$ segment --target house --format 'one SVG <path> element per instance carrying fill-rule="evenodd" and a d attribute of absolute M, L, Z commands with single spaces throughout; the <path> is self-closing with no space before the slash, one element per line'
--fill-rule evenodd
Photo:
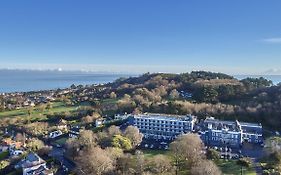
<path fill-rule="evenodd" d="M 125 120 L 129 118 L 129 117 L 133 117 L 134 116 L 130 114 L 126 114 L 122 115 L 118 114 L 114 116 L 114 119 L 117 120 Z"/>
<path fill-rule="evenodd" d="M 4 140 L 3 138 L 1 145 L 4 146 L 8 147 L 9 148 L 19 149 L 20 148 L 24 145 L 23 144 L 22 142 L 14 141 L 13 139 L 9 138 L 5 138 Z"/>
<path fill-rule="evenodd" d="M 31 152 L 25 158 L 15 165 L 16 170 L 17 169 L 22 168 L 23 175 L 53 175 L 53 173 L 48 169 L 46 165 L 46 161 L 41 158 L 35 153 Z"/>
<path fill-rule="evenodd" d="M 60 130 L 67 131 L 68 130 L 67 121 L 63 119 L 60 119 L 58 123 L 57 124 L 57 128 Z"/>
<path fill-rule="evenodd" d="M 27 106 L 34 107 L 35 107 L 35 105 L 34 101 L 26 100 L 23 104 L 24 107 L 29 107 Z"/>
<path fill-rule="evenodd" d="M 69 137 L 72 138 L 79 138 L 77 137 L 81 134 L 79 133 L 83 130 L 78 126 L 73 126 L 71 127 L 70 128 L 69 133 Z"/>
<path fill-rule="evenodd" d="M 58 130 L 56 131 L 52 131 L 54 132 L 49 133 L 49 138 L 51 138 L 52 139 L 62 135 L 63 134 L 62 131 Z"/>
<path fill-rule="evenodd" d="M 147 114 L 142 114 L 134 115 L 133 120 L 134 126 L 136 126 L 144 136 L 144 138 L 148 139 L 161 140 L 173 140 L 179 135 L 191 132 L 193 131 L 196 120 L 196 117 L 191 115 L 179 115 L 157 114 L 153 114 L 145 113 Z"/>
<path fill-rule="evenodd" d="M 239 148 L 242 144 L 243 141 L 241 133 L 242 132 L 241 127 L 238 122 L 239 121 L 221 121 L 213 118 L 213 117 L 209 117 L 204 120 L 201 133 L 201 138 L 207 146 L 226 146 L 234 148 L 234 147 Z"/>
<path fill-rule="evenodd" d="M 23 155 L 24 151 L 22 150 L 11 149 L 9 150 L 10 156 L 18 156 Z"/>
<path fill-rule="evenodd" d="M 95 123 L 95 127 L 99 127 L 103 125 L 105 121 L 103 118 L 99 118 L 101 119 L 96 119 Z"/>
<path fill-rule="evenodd" d="M 207 146 L 218 146 L 222 147 L 226 146 L 234 148 L 238 148 L 241 147 L 244 142 L 255 143 L 259 143 L 260 145 L 263 141 L 262 131 L 262 127 L 260 124 L 248 123 L 243 123 L 236 120 L 237 121 L 223 121 L 215 119 L 212 117 L 208 117 L 204 120 L 203 125 L 200 134 L 201 134 L 201 138 Z"/>

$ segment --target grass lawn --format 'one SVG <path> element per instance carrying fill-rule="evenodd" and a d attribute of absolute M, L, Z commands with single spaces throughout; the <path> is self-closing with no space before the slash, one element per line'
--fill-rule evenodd
<path fill-rule="evenodd" d="M 224 175 L 240 175 L 241 173 L 241 166 L 237 165 L 236 161 L 234 160 L 229 160 L 227 161 L 223 160 L 219 160 L 217 163 L 217 164 L 220 168 Z M 250 168 L 248 169 L 244 167 L 243 170 L 243 175 L 254 175 L 256 174 L 254 168 Z"/>
<path fill-rule="evenodd" d="M 241 173 L 241 167 L 238 165 L 237 165 L 235 160 L 231 160 L 227 161 L 223 160 L 220 160 L 217 162 L 216 163 L 223 173 L 225 175 L 240 175 Z M 171 159 L 172 157 L 171 152 L 167 150 L 155 150 L 143 149 L 145 150 L 141 150 L 144 154 L 145 158 L 148 159 L 152 158 L 155 156 L 160 154 L 165 155 L 169 158 Z M 243 170 L 243 175 L 256 175 L 254 168 L 252 168 L 252 167 L 248 169 L 244 167 Z M 180 174 L 186 174 L 186 172 L 180 172 Z"/>
<path fill-rule="evenodd" d="M 40 106 L 37 106 L 33 108 L 32 113 L 30 118 L 31 120 L 38 119 L 46 119 L 46 115 L 54 113 L 69 112 L 71 112 L 77 110 L 77 106 L 66 106 L 64 103 L 60 102 L 56 102 L 52 103 L 52 108 L 47 110 L 47 109 L 44 110 L 40 109 Z M 22 109 L 7 111 L 0 112 L 0 118 L 3 117 L 24 117 L 22 118 L 28 117 L 28 108 L 22 108 Z"/>
<path fill-rule="evenodd" d="M 3 151 L 5 152 L 1 152 L 0 155 L 0 161 L 5 159 L 9 157 L 9 152 L 7 151 Z"/>
<path fill-rule="evenodd" d="M 104 99 L 100 102 L 103 104 L 116 104 L 119 99 L 117 98 L 113 99 L 109 98 L 105 99 Z"/>
<path fill-rule="evenodd" d="M 69 137 L 65 137 L 61 138 L 55 141 L 55 143 L 60 145 L 64 145 L 68 138 Z"/>
<path fill-rule="evenodd" d="M 143 153 L 146 159 L 147 158 L 152 158 L 157 155 L 161 155 L 159 154 L 165 155 L 169 157 L 171 156 L 169 151 L 161 150 L 152 150 L 146 149 L 148 150 L 141 150 Z"/>

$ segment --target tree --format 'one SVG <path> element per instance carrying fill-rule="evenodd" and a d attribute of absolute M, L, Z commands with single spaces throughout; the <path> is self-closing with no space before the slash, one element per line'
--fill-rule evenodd
<path fill-rule="evenodd" d="M 76 138 L 69 138 L 66 142 L 65 146 L 66 148 L 66 155 L 73 160 L 78 156 L 78 151 L 79 153 L 80 146 Z"/>
<path fill-rule="evenodd" d="M 136 151 L 136 169 L 135 167 L 136 174 L 141 175 L 145 172 L 144 171 L 145 161 L 144 156 L 142 151 Z"/>
<path fill-rule="evenodd" d="M 136 103 L 132 100 L 130 95 L 126 94 L 125 94 L 123 98 L 119 100 L 118 100 L 117 104 L 120 111 L 121 112 L 132 112 L 135 107 L 136 107 Z"/>
<path fill-rule="evenodd" d="M 30 123 L 24 126 L 24 130 L 25 129 L 27 133 L 37 136 L 47 134 L 45 133 L 49 130 L 48 129 L 49 124 L 46 122 L 36 122 L 34 123 Z"/>
<path fill-rule="evenodd" d="M 81 132 L 79 137 L 78 139 L 78 143 L 83 147 L 87 147 L 96 146 L 97 144 L 97 136 L 92 132 L 94 131 L 89 130 L 85 130 Z"/>
<path fill-rule="evenodd" d="M 45 146 L 43 142 L 41 140 L 33 138 L 33 139 L 28 141 L 26 146 L 29 150 L 33 151 L 37 151 L 44 147 Z"/>
<path fill-rule="evenodd" d="M 46 106 L 46 109 L 49 110 L 52 108 L 52 105 L 49 101 Z"/>
<path fill-rule="evenodd" d="M 166 174 L 170 172 L 171 172 L 172 168 L 171 162 L 170 162 L 169 158 L 163 155 L 157 155 L 153 157 L 152 162 L 152 170 L 150 170 L 154 173 L 152 174 Z"/>
<path fill-rule="evenodd" d="M 112 147 L 108 147 L 104 149 L 108 155 L 108 156 L 114 160 L 115 160 L 123 156 L 123 150 L 119 148 Z M 116 165 L 116 162 L 115 163 Z"/>
<path fill-rule="evenodd" d="M 129 175 L 135 173 L 135 167 L 132 155 L 130 154 L 125 154 L 123 155 L 117 159 L 116 166 L 116 168 L 117 172 L 121 174 L 122 175 Z"/>
<path fill-rule="evenodd" d="M 2 170 L 11 164 L 10 163 L 10 162 L 6 160 L 1 160 L 0 163 L 0 170 Z"/>
<path fill-rule="evenodd" d="M 120 128 L 114 125 L 113 125 L 111 126 L 107 129 L 108 135 L 109 137 L 113 137 L 115 135 L 121 135 L 121 130 L 119 129 Z"/>
<path fill-rule="evenodd" d="M 132 149 L 132 145 L 130 140 L 127 138 L 120 135 L 117 135 L 113 136 L 112 142 L 112 146 L 116 147 L 117 148 L 123 149 L 124 150 L 128 150 Z"/>
<path fill-rule="evenodd" d="M 220 170 L 216 165 L 215 163 L 209 160 L 202 160 L 198 162 L 191 168 L 191 175 L 220 175 L 222 174 Z"/>
<path fill-rule="evenodd" d="M 100 175 L 105 174 L 111 172 L 114 168 L 113 164 L 114 162 L 108 155 L 104 150 L 99 147 L 91 147 L 81 151 L 79 156 L 77 160 L 77 166 L 78 166 L 77 170 L 78 172 L 82 170 L 85 174 L 90 175 Z"/>
<path fill-rule="evenodd" d="M 217 160 L 220 159 L 220 155 L 219 152 L 214 149 L 208 149 L 206 155 L 207 159 L 213 160 Z"/>
<path fill-rule="evenodd" d="M 171 99 L 175 99 L 179 98 L 179 92 L 175 89 L 173 89 L 170 93 L 169 95 Z"/>
<path fill-rule="evenodd" d="M 237 162 L 238 165 L 249 168 L 249 166 L 250 168 L 252 164 L 252 160 L 250 158 L 244 157 L 245 158 L 240 158 Z"/>
<path fill-rule="evenodd" d="M 175 162 L 176 170 L 176 174 L 178 173 L 178 169 L 179 171 L 182 167 L 182 165 L 186 164 L 189 168 L 197 162 L 201 160 L 203 155 L 202 156 L 203 145 L 202 141 L 198 135 L 196 134 L 186 134 L 179 137 L 173 142 L 170 144 L 170 148 L 173 153 L 173 157 Z"/>
<path fill-rule="evenodd" d="M 27 118 L 28 125 L 30 123 L 32 112 L 33 114 L 33 108 L 31 107 L 29 107 L 27 111 L 28 113 L 28 120 Z"/>
<path fill-rule="evenodd" d="M 42 148 L 38 150 L 38 155 L 43 156 L 47 156 L 45 155 L 49 156 L 47 155 L 52 151 L 52 147 L 50 146 L 43 146 Z"/>
<path fill-rule="evenodd" d="M 92 123 L 93 123 L 94 120 L 92 116 L 86 115 L 88 116 L 86 116 L 81 119 L 83 123 L 87 124 Z"/>
<path fill-rule="evenodd" d="M 115 92 L 111 92 L 110 94 L 110 98 L 113 99 L 117 98 L 117 96 Z"/>
<path fill-rule="evenodd" d="M 279 137 L 271 137 L 266 140 L 265 147 L 265 152 L 267 153 L 266 162 L 271 165 L 271 167 L 277 171 L 281 171 L 281 138 Z"/>
<path fill-rule="evenodd" d="M 101 115 L 97 112 L 93 112 L 92 114 L 93 120 L 95 120 L 101 118 Z"/>
<path fill-rule="evenodd" d="M 265 151 L 269 154 L 271 154 L 277 152 L 281 152 L 281 138 L 279 137 L 270 137 L 272 138 L 268 138 L 265 143 L 266 147 L 265 146 Z"/>
<path fill-rule="evenodd" d="M 17 133 L 15 137 L 15 139 L 17 142 L 21 142 L 23 145 L 25 142 L 25 136 L 24 138 L 23 134 L 19 133 Z"/>
<path fill-rule="evenodd" d="M 135 147 L 139 145 L 142 141 L 143 136 L 139 131 L 139 129 L 133 126 L 128 126 L 125 131 L 124 134 L 124 136 L 128 138 L 131 142 L 133 147 Z"/>

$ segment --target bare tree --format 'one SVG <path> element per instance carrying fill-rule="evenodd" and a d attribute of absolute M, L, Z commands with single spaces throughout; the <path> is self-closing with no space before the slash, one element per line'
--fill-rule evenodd
<path fill-rule="evenodd" d="M 118 174 L 125 175 L 130 175 L 134 173 L 135 172 L 134 168 L 134 164 L 132 155 L 130 154 L 126 154 L 122 156 L 117 159 L 116 168 L 116 172 L 117 170 Z"/>
<path fill-rule="evenodd" d="M 78 152 L 80 148 L 80 146 L 77 140 L 78 139 L 72 138 L 71 138 L 67 140 L 65 145 L 66 147 L 66 155 L 73 160 L 78 156 Z"/>
<path fill-rule="evenodd" d="M 111 126 L 107 129 L 108 133 L 109 138 L 110 137 L 113 137 L 115 135 L 120 135 L 121 134 L 121 130 L 119 129 L 120 128 L 114 125 L 113 125 Z"/>
<path fill-rule="evenodd" d="M 25 142 L 25 136 L 24 138 L 23 134 L 19 133 L 17 133 L 15 137 L 15 139 L 17 142 L 21 142 L 23 145 Z"/>
<path fill-rule="evenodd" d="M 113 99 L 117 98 L 117 96 L 115 92 L 111 92 L 110 94 L 110 98 Z"/>
<path fill-rule="evenodd" d="M 81 132 L 79 138 L 78 137 L 78 142 L 81 146 L 85 147 L 96 146 L 97 144 L 97 136 L 92 132 L 94 131 L 89 130 L 85 130 Z"/>
<path fill-rule="evenodd" d="M 110 172 L 114 169 L 113 162 L 113 161 L 108 154 L 104 150 L 99 147 L 90 147 L 92 148 L 84 149 L 84 150 L 80 152 L 80 155 L 77 160 L 77 167 L 78 165 L 77 171 L 82 170 L 85 174 L 90 175 L 100 175 L 105 174 Z"/>
<path fill-rule="evenodd" d="M 170 95 L 169 93 L 170 98 L 175 99 L 179 97 L 179 92 L 175 89 L 173 89 L 170 93 Z"/>
<path fill-rule="evenodd" d="M 142 175 L 144 172 L 145 161 L 144 157 L 143 152 L 139 151 L 136 151 L 136 166 L 135 170 L 137 175 Z"/>
<path fill-rule="evenodd" d="M 125 131 L 124 134 L 124 136 L 131 140 L 133 148 L 134 147 L 138 145 L 142 142 L 143 135 L 139 132 L 139 129 L 133 126 L 128 126 Z"/>
<path fill-rule="evenodd" d="M 202 160 L 200 161 L 194 165 L 191 169 L 191 175 L 220 175 L 223 173 L 220 170 L 213 161 L 207 160 Z"/>
<path fill-rule="evenodd" d="M 167 174 L 171 172 L 172 172 L 172 166 L 170 161 L 169 158 L 163 155 L 157 155 L 153 157 L 152 162 L 152 169 L 151 171 L 155 174 Z"/>
<path fill-rule="evenodd" d="M 182 165 L 185 164 L 189 167 L 193 165 L 197 162 L 201 160 L 203 156 L 202 152 L 203 148 L 203 144 L 202 141 L 197 134 L 186 134 L 179 137 L 173 142 L 171 143 L 170 147 L 173 153 L 173 157 L 175 162 L 176 169 L 176 173 L 178 173 L 178 171 L 181 167 L 182 169 Z"/>

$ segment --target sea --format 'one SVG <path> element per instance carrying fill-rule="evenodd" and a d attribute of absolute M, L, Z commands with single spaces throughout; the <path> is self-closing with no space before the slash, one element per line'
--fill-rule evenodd
<path fill-rule="evenodd" d="M 0 70 L 0 93 L 21 92 L 33 91 L 46 90 L 51 90 L 61 88 L 65 88 L 69 87 L 73 84 L 78 85 L 85 85 L 100 84 L 112 82 L 119 78 L 123 77 L 125 78 L 130 77 L 136 75 L 131 74 L 107 73 L 103 73 L 72 71 L 41 71 L 19 70 Z"/>
<path fill-rule="evenodd" d="M 263 77 L 267 79 L 267 80 L 271 80 L 275 86 L 276 85 L 279 84 L 281 81 L 281 75 L 233 75 L 233 77 L 237 78 L 239 80 L 249 77 L 254 78 L 258 78 Z"/>
<path fill-rule="evenodd" d="M 0 93 L 21 92 L 34 91 L 45 90 L 49 90 L 61 88 L 65 88 L 69 87 L 73 84 L 78 85 L 87 85 L 107 83 L 112 82 L 121 77 L 126 78 L 138 75 L 134 74 L 110 73 L 83 72 L 81 71 L 42 71 L 20 70 L 0 70 Z M 270 80 L 272 80 L 275 85 L 281 82 L 281 75 L 234 75 L 235 78 L 239 79 L 243 79 L 247 77 L 252 77 L 257 78 L 262 76 Z"/>

